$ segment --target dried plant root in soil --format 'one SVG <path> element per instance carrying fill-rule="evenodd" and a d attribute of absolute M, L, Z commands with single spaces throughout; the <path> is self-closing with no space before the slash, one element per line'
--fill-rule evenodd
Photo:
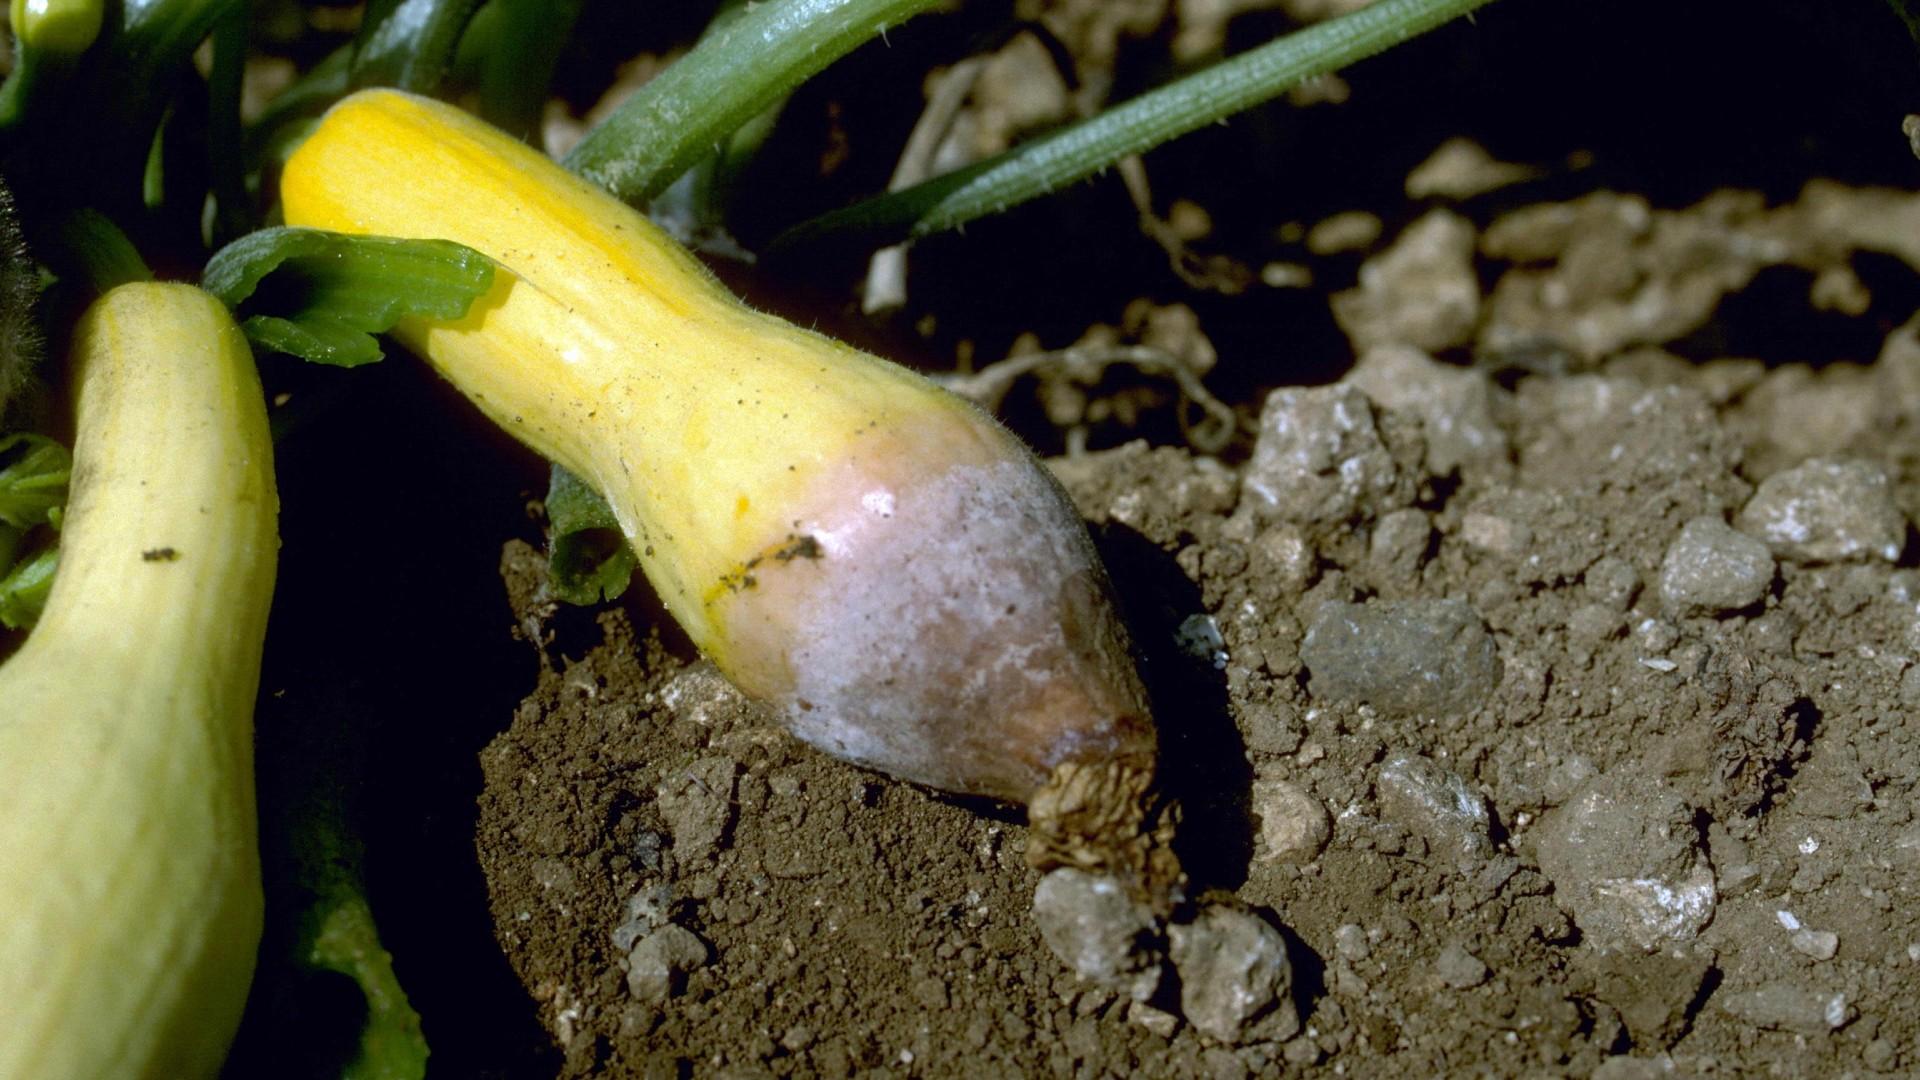
<path fill-rule="evenodd" d="M 459 321 L 404 320 L 397 334 L 508 432 L 603 492 L 660 597 L 695 642 L 743 690 L 774 705 L 794 734 L 827 752 L 922 784 L 1029 804 L 1036 827 L 1032 861 L 1112 873 L 1163 911 L 1181 887 L 1154 782 L 1155 734 L 1104 572 L 1074 509 L 1029 451 L 984 413 L 908 371 L 746 307 L 644 217 L 519 143 L 450 106 L 385 90 L 342 101 L 288 164 L 282 190 L 287 223 L 349 232 L 457 240 L 494 258 L 503 269 L 492 291 Z"/>

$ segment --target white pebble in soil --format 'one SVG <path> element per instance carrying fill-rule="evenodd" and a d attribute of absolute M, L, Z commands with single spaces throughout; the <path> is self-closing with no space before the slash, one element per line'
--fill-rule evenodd
<path fill-rule="evenodd" d="M 1287 780 L 1261 778 L 1254 781 L 1251 788 L 1251 809 L 1258 825 L 1258 841 L 1254 858 L 1263 861 L 1298 864 L 1310 863 L 1326 845 L 1331 835 L 1331 819 L 1323 805 L 1303 788 Z"/>
<path fill-rule="evenodd" d="M 1765 542 L 1777 556 L 1797 563 L 1812 564 L 1871 559 L 1896 563 L 1906 543 L 1907 521 L 1893 501 L 1890 479 L 1878 465 L 1853 459 L 1818 458 L 1766 478 L 1735 520 L 1740 530 Z"/>
<path fill-rule="evenodd" d="M 1739 611 L 1759 604 L 1771 585 L 1775 574 L 1775 563 L 1765 543 L 1733 529 L 1717 517 L 1705 516 L 1688 521 L 1665 554 L 1659 581 L 1660 596 L 1666 611 L 1678 615 L 1700 614 L 1717 615 Z"/>
<path fill-rule="evenodd" d="M 1831 960 L 1838 952 L 1839 936 L 1831 931 L 1817 931 L 1803 925 L 1791 911 L 1783 909 L 1776 912 L 1776 918 L 1789 935 L 1789 944 L 1797 951 L 1818 961 Z"/>
<path fill-rule="evenodd" d="M 1491 856 L 1490 817 L 1484 798 L 1459 775 L 1420 755 L 1403 752 L 1389 759 L 1376 775 L 1375 788 L 1382 817 L 1423 838 L 1434 851 L 1452 855 L 1463 868 Z"/>
<path fill-rule="evenodd" d="M 1153 947 L 1158 924 L 1149 906 L 1131 897 L 1116 879 L 1071 868 L 1060 868 L 1047 873 L 1036 888 L 1032 911 L 1041 935 L 1051 951 L 1084 979 L 1142 1001 L 1151 996 L 1160 981 L 1161 965 Z"/>
<path fill-rule="evenodd" d="M 1257 1038 L 1262 1041 L 1284 1040 L 1299 1032 L 1300 1020 L 1290 997 L 1291 971 L 1282 934 L 1255 913 L 1211 905 L 1200 910 L 1193 922 L 1171 926 L 1169 955 L 1181 981 L 1181 1011 L 1196 1030 L 1217 1041 L 1234 1044 Z"/>
<path fill-rule="evenodd" d="M 1610 1058 L 1600 1064 L 1591 1075 L 1591 1080 L 1660 1080 L 1677 1075 L 1675 1063 L 1671 1057 L 1663 1054 L 1652 1058 L 1641 1058 L 1623 1055 Z"/>
<path fill-rule="evenodd" d="M 672 900 L 671 888 L 663 883 L 639 890 L 628 899 L 623 922 L 612 931 L 612 941 L 616 950 L 622 953 L 630 952 L 638 941 L 667 923 Z"/>

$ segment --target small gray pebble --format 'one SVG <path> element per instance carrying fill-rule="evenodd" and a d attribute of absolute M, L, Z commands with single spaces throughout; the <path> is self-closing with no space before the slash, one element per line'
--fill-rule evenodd
<path fill-rule="evenodd" d="M 1298 1031 L 1300 1022 L 1290 997 L 1291 973 L 1284 940 L 1278 931 L 1254 913 L 1230 908 L 1210 906 L 1202 908 L 1193 922 L 1171 926 L 1169 956 L 1181 979 L 1181 1012 L 1198 1031 L 1222 1043 L 1237 1044 L 1256 1032 L 1262 1040 L 1287 1039 Z"/>
<path fill-rule="evenodd" d="M 1161 965 L 1151 946 L 1157 924 L 1150 907 L 1131 897 L 1116 879 L 1071 868 L 1052 870 L 1042 878 L 1035 891 L 1032 911 L 1043 938 L 1053 953 L 1083 978 L 1142 1001 L 1153 993 L 1160 980 Z"/>
<path fill-rule="evenodd" d="M 1503 668 L 1494 641 L 1475 610 L 1460 599 L 1357 603 L 1331 602 L 1320 605 L 1300 647 L 1300 656 L 1310 675 L 1309 689 L 1315 698 L 1371 704 L 1383 712 L 1401 716 L 1449 717 L 1466 715 L 1486 702 L 1499 682 Z"/>
<path fill-rule="evenodd" d="M 1854 1015 L 1843 993 L 1816 992 L 1790 983 L 1774 982 L 1749 991 L 1718 993 L 1714 999 L 1726 1013 L 1754 1027 L 1817 1035 L 1840 1028 Z"/>
<path fill-rule="evenodd" d="M 1897 562 L 1906 543 L 1907 522 L 1892 499 L 1891 484 L 1885 472 L 1877 465 L 1853 459 L 1818 458 L 1767 478 L 1740 512 L 1736 523 L 1740 530 L 1762 540 L 1779 556 L 1799 563 L 1814 564 L 1863 559 Z"/>
<path fill-rule="evenodd" d="M 1752 607 L 1764 597 L 1775 576 L 1775 563 L 1765 543 L 1733 529 L 1717 517 L 1705 516 L 1689 520 L 1665 554 L 1659 582 L 1660 597 L 1667 611 L 1681 615 L 1698 613 L 1717 615 Z"/>

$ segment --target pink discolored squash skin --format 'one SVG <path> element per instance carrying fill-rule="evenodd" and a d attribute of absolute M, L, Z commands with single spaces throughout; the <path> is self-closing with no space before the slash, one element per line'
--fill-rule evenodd
<path fill-rule="evenodd" d="M 938 788 L 1026 803 L 1061 763 L 1154 755 L 1154 730 L 1107 579 L 1077 513 L 1043 467 L 991 420 L 971 410 L 955 410 L 937 422 L 867 436 L 859 451 L 824 471 L 793 506 L 793 528 L 749 569 L 725 604 L 723 620 L 741 645 L 731 675 L 742 688 L 774 705 L 795 735 L 833 755 Z"/>

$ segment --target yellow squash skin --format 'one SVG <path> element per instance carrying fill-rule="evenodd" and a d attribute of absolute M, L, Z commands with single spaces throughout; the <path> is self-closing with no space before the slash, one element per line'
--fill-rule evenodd
<path fill-rule="evenodd" d="M 397 335 L 507 431 L 604 493 L 660 597 L 698 646 L 742 689 L 772 704 L 796 735 L 840 757 L 938 787 L 1025 802 L 1067 761 L 1153 760 L 1154 734 L 1107 580 L 1077 514 L 1041 464 L 989 416 L 909 371 L 746 307 L 647 218 L 457 108 L 391 91 L 364 91 L 337 104 L 287 164 L 281 190 L 286 223 L 351 233 L 457 240 L 499 263 L 493 290 L 458 322 L 402 321 Z"/>
<path fill-rule="evenodd" d="M 0 810 L 0 1079 L 25 1080 L 210 1077 L 218 1071 L 247 996 L 262 920 L 252 757 L 252 716 L 277 553 L 277 506 L 264 404 L 248 345 L 216 298 L 189 286 L 142 283 L 118 287 L 94 304 L 78 328 L 74 349 L 78 425 L 71 492 L 57 576 L 43 616 L 18 652 L 0 666 Z"/>

